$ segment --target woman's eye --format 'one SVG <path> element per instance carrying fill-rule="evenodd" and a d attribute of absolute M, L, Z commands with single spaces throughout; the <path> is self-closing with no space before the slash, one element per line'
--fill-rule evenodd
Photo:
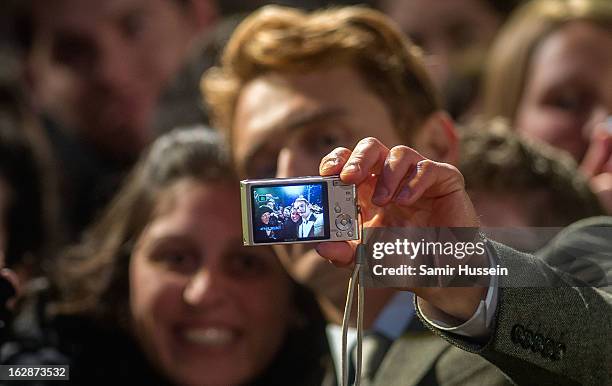
<path fill-rule="evenodd" d="M 232 274 L 249 277 L 259 276 L 265 273 L 267 265 L 264 261 L 265 257 L 248 254 L 237 254 L 230 258 L 229 265 L 229 270 Z"/>
<path fill-rule="evenodd" d="M 173 253 L 175 254 L 170 254 L 163 256 L 163 261 L 169 264 L 178 265 L 184 263 L 187 259 L 185 255 L 177 253 Z"/>
<path fill-rule="evenodd" d="M 180 251 L 165 251 L 157 253 L 153 256 L 153 261 L 163 266 L 169 270 L 184 272 L 190 271 L 195 264 L 195 258 L 188 253 Z"/>

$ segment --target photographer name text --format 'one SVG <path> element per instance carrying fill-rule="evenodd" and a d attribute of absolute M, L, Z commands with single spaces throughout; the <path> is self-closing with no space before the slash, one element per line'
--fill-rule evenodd
<path fill-rule="evenodd" d="M 374 265 L 371 272 L 376 276 L 457 276 L 508 276 L 508 268 L 502 267 L 498 265 L 495 267 L 472 267 L 468 265 L 461 265 L 454 267 L 447 265 L 444 267 L 432 267 L 424 264 L 417 267 L 406 265 L 401 265 L 397 267 L 385 267 L 381 265 Z"/>

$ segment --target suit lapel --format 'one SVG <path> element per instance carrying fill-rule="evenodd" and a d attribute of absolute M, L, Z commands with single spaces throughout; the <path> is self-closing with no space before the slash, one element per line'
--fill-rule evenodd
<path fill-rule="evenodd" d="M 313 229 L 314 225 L 314 221 L 311 221 L 312 217 L 312 215 L 311 215 L 306 222 L 303 223 L 303 228 L 304 230 L 303 235 L 306 237 L 311 237 L 311 235 L 310 234 Z"/>

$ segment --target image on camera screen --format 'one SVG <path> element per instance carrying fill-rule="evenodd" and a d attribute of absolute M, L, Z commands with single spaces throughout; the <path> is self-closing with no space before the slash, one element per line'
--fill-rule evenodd
<path fill-rule="evenodd" d="M 272 243 L 322 240 L 329 239 L 327 187 L 326 183 L 313 183 L 311 184 L 303 184 L 256 186 L 251 189 L 254 243 Z"/>

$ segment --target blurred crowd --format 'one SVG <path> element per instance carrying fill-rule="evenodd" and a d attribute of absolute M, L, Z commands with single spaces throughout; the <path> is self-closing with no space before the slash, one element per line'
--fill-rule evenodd
<path fill-rule="evenodd" d="M 388 147 L 407 145 L 429 159 L 455 165 L 465 177 L 466 189 L 484 227 L 564 227 L 587 217 L 612 215 L 612 2 L 608 0 L 400 0 L 344 1 L 298 0 L 281 2 L 225 0 L 10 0 L 2 2 L 0 57 L 0 264 L 2 277 L 17 289 L 0 328 L 0 361 L 5 364 L 69 364 L 72 384 L 109 384 L 118 380 L 136 384 L 211 385 L 333 385 L 339 381 L 338 358 L 329 327 L 340 321 L 349 271 L 335 268 L 306 246 L 243 247 L 239 190 L 239 179 L 317 175 L 322 157 L 340 146 L 352 149 L 364 138 L 375 137 Z M 286 228 L 298 233 L 297 217 L 323 216 L 305 199 L 280 209 L 261 207 L 257 215 L 286 225 L 261 227 L 269 239 Z M 396 295 L 386 290 L 369 296 L 365 325 L 371 325 Z M 484 384 L 503 384 L 510 381 L 491 365 Z M 412 316 L 399 327 L 402 331 L 420 322 Z M 519 242 L 512 247 L 530 249 Z"/>

